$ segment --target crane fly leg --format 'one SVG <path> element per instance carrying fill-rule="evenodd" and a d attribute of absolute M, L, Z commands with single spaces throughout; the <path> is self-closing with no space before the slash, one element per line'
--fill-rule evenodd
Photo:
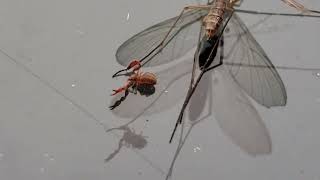
<path fill-rule="evenodd" d="M 241 13 L 251 14 L 260 15 L 266 15 L 279 16 L 283 16 L 300 17 L 307 17 L 320 18 L 320 15 L 305 14 L 297 13 L 298 14 L 290 13 L 274 13 L 259 11 L 245 10 L 239 9 L 235 9 L 236 12 Z M 320 14 L 320 11 L 312 10 L 310 10 L 310 12 L 316 14 Z"/>
<path fill-rule="evenodd" d="M 233 6 L 237 7 L 240 7 L 243 1 L 244 0 L 230 0 L 231 7 L 235 7 Z"/>
<path fill-rule="evenodd" d="M 187 94 L 187 97 L 190 92 L 193 86 L 195 74 L 196 64 L 197 59 L 198 55 L 197 50 L 196 53 L 194 55 L 193 65 L 192 70 L 191 79 L 189 87 Z M 200 48 L 200 44 L 202 33 L 201 34 L 203 26 L 200 26 L 200 28 L 198 40 L 198 44 L 197 49 L 199 49 Z M 176 130 L 179 121 L 177 121 L 176 123 L 174 129 L 169 142 L 171 143 L 171 142 Z M 209 4 L 209 0 L 208 0 L 208 4 Z M 178 119 L 180 118 L 180 114 L 179 117 Z M 182 120 L 182 117 L 181 118 Z"/>
<path fill-rule="evenodd" d="M 146 55 L 142 58 L 141 58 L 140 62 L 142 62 L 154 52 L 158 49 L 160 49 L 157 51 L 161 52 L 164 47 L 164 43 L 175 26 L 181 18 L 185 11 L 191 9 L 210 9 L 211 6 L 209 5 L 192 5 L 184 7 L 180 14 L 179 15 L 176 20 L 170 28 L 168 32 L 166 34 L 163 39 L 159 44 Z"/>
<path fill-rule="evenodd" d="M 197 58 L 199 54 L 197 52 L 199 51 L 196 51 L 195 55 L 194 53 L 194 57 L 193 61 L 194 59 L 192 70 L 191 79 L 189 87 L 189 90 L 192 88 L 194 81 L 196 66 L 196 64 Z M 200 43 L 202 35 L 203 26 L 200 26 L 200 29 L 198 38 L 198 42 L 197 49 L 201 48 L 200 47 Z"/>
<path fill-rule="evenodd" d="M 185 108 L 186 108 L 195 90 L 204 74 L 210 70 L 211 70 L 223 64 L 223 49 L 224 43 L 222 35 L 219 42 L 221 48 L 220 52 L 222 53 L 219 58 L 219 62 L 218 64 L 207 68 L 202 70 L 197 79 L 195 83 L 188 91 L 187 96 L 182 107 L 177 121 L 176 122 L 175 126 L 170 139 L 169 143 L 171 143 L 178 125 L 182 123 L 182 120 Z M 192 78 L 194 78 L 193 76 Z"/>
<path fill-rule="evenodd" d="M 170 138 L 169 143 L 171 143 L 178 125 L 179 124 L 182 122 L 184 111 L 194 92 L 204 74 L 205 73 L 212 69 L 213 69 L 221 65 L 222 65 L 222 61 L 223 59 L 219 59 L 219 63 L 218 64 L 211 67 L 206 68 L 201 70 L 201 72 L 198 77 L 193 87 L 189 88 L 187 95 L 187 96 L 184 102 L 177 120 L 173 131 Z M 205 67 L 206 67 L 210 59 L 215 57 L 210 57 L 217 46 L 219 44 L 223 46 L 224 44 L 222 36 L 223 36 L 223 33 L 228 23 L 232 16 L 234 11 L 232 9 L 231 13 L 223 27 L 218 37 L 218 39 L 216 43 L 214 44 L 208 59 L 204 66 Z M 222 43 L 220 44 L 221 39 L 222 39 Z M 221 56 L 219 57 L 221 58 Z"/>
<path fill-rule="evenodd" d="M 224 38 L 222 34 L 220 41 L 220 52 L 219 63 L 216 65 L 209 67 L 203 71 L 207 72 L 218 67 L 219 65 L 220 67 L 223 63 L 224 57 Z"/>
<path fill-rule="evenodd" d="M 300 3 L 294 0 L 281 0 L 282 2 L 291 7 L 292 7 L 298 11 L 300 11 L 302 13 L 309 13 L 311 12 L 308 8 L 304 7 L 305 6 Z"/>
<path fill-rule="evenodd" d="M 236 12 L 251 14 L 264 15 L 284 16 L 288 16 L 305 17 L 312 17 L 319 18 L 320 16 L 320 15 L 314 15 L 316 14 L 320 14 L 320 11 L 310 9 L 305 7 L 300 3 L 294 0 L 280 0 L 287 5 L 296 9 L 296 10 L 302 12 L 297 14 L 289 13 L 274 13 L 258 11 L 244 10 L 239 9 L 235 9 Z"/>
<path fill-rule="evenodd" d="M 193 9 L 208 9 L 212 6 L 208 5 L 192 5 L 184 7 L 180 14 L 179 15 L 177 19 L 171 27 L 167 33 L 164 38 L 160 43 L 159 45 L 160 49 L 158 50 L 161 51 L 164 47 L 164 45 L 163 45 L 165 41 L 175 26 L 181 18 L 183 14 L 186 10 Z"/>

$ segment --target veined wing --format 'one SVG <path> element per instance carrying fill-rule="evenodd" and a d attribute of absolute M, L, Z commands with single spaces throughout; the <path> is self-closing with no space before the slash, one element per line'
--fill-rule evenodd
<path fill-rule="evenodd" d="M 201 24 L 201 19 L 209 12 L 206 10 L 194 9 L 190 9 L 185 11 L 169 35 L 164 43 L 164 49 L 160 53 L 156 50 L 143 62 L 147 62 L 143 65 L 146 67 L 159 65 L 167 63 L 182 56 L 196 46 L 198 42 L 198 37 Z M 158 46 L 172 26 L 177 19 L 176 17 L 166 20 L 147 29 L 135 35 L 131 38 L 122 44 L 118 49 L 116 53 L 116 59 L 120 65 L 127 66 L 132 59 L 140 59 L 151 52 L 156 46 Z"/>
<path fill-rule="evenodd" d="M 280 106 L 286 105 L 287 97 L 285 87 L 276 69 L 262 48 L 251 34 L 246 26 L 237 15 L 235 12 L 227 27 L 227 30 L 224 35 L 225 39 L 225 55 L 224 64 L 226 64 L 228 69 L 232 76 L 242 89 L 257 102 L 265 107 Z"/>

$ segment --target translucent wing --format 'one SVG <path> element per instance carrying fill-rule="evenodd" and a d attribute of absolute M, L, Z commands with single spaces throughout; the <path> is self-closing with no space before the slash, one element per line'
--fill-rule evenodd
<path fill-rule="evenodd" d="M 183 14 L 181 18 L 171 32 L 165 42 L 165 46 L 161 53 L 157 51 L 153 53 L 150 57 L 153 60 L 147 59 L 145 60 L 146 64 L 144 64 L 145 67 L 150 66 L 154 66 L 164 64 L 180 57 L 197 45 L 198 36 L 202 17 L 207 14 L 207 10 L 192 9 L 194 10 L 188 10 Z M 142 58 L 157 46 L 158 46 L 176 20 L 178 18 L 176 17 L 166 20 L 147 29 L 135 35 L 120 46 L 116 53 L 116 59 L 120 65 L 127 66 L 132 59 L 140 59 Z"/>
<path fill-rule="evenodd" d="M 257 102 L 262 105 L 267 107 L 278 106 L 282 106 L 286 105 L 287 97 L 285 87 L 276 69 L 261 47 L 238 16 L 234 14 L 227 27 L 227 31 L 225 33 L 225 55 L 224 64 L 226 64 L 228 69 L 232 76 L 242 89 Z"/>
<path fill-rule="evenodd" d="M 220 66 L 213 70 L 206 73 L 201 80 L 190 102 L 189 111 L 189 119 L 192 121 L 199 120 L 204 109 L 208 109 L 210 113 L 203 117 L 207 117 L 213 114 L 219 125 L 223 133 L 235 144 L 248 154 L 253 156 L 267 154 L 271 153 L 271 140 L 268 131 L 263 122 L 262 119 L 242 88 L 236 82 L 231 73 L 229 73 L 228 66 Z M 218 62 L 222 51 L 218 50 L 214 62 Z M 206 103 L 207 99 L 211 102 Z M 211 113 L 212 110 L 215 113 Z"/>

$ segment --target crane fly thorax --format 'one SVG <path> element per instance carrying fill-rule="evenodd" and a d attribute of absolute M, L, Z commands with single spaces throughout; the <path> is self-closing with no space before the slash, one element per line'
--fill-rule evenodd
<path fill-rule="evenodd" d="M 224 0 L 216 0 L 212 5 L 211 9 L 210 9 L 208 14 L 204 17 L 203 22 L 205 29 L 207 37 L 210 38 L 214 36 L 218 30 L 223 21 L 223 17 L 227 7 L 227 2 Z"/>

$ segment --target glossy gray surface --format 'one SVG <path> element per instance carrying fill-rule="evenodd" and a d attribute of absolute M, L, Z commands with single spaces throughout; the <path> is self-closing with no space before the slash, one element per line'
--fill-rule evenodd
<path fill-rule="evenodd" d="M 158 22 L 178 14 L 183 6 L 196 2 L 162 0 L 162 1 L 103 1 L 61 0 L 51 1 L 32 0 L 28 1 L 10 0 L 0 0 L 0 172 L 0 180 L 16 180 L 57 179 L 61 180 L 82 179 L 120 179 L 151 179 L 156 180 L 164 179 L 167 175 L 177 147 L 178 137 L 173 144 L 168 144 L 169 137 L 181 105 L 182 99 L 170 108 L 155 114 L 137 119 L 128 129 L 106 132 L 108 128 L 116 127 L 130 121 L 128 118 L 120 118 L 108 110 L 111 90 L 122 84 L 124 79 L 112 79 L 111 75 L 121 67 L 116 61 L 114 55 L 119 45 L 136 33 Z M 172 173 L 172 179 L 192 180 L 197 179 L 259 179 L 263 180 L 278 179 L 298 180 L 303 179 L 320 180 L 319 166 L 320 158 L 319 128 L 320 104 L 320 71 L 278 70 L 287 88 L 288 98 L 287 106 L 268 109 L 253 103 L 262 118 L 271 139 L 272 153 L 260 156 L 253 156 L 243 151 L 226 136 L 213 116 L 194 126 L 175 163 Z M 240 15 L 275 65 L 282 66 L 320 68 L 319 53 L 319 37 L 320 20 L 282 17 L 270 17 L 261 24 L 255 25 L 265 16 Z M 295 12 L 277 0 L 263 1 L 245 0 L 241 8 L 278 12 Z M 309 7 L 320 10 L 320 2 L 316 0 L 309 0 L 304 3 Z M 123 146 L 117 154 L 117 150 L 119 142 L 123 135 L 131 145 Z M 109 155 L 110 161 L 104 161 Z"/>

